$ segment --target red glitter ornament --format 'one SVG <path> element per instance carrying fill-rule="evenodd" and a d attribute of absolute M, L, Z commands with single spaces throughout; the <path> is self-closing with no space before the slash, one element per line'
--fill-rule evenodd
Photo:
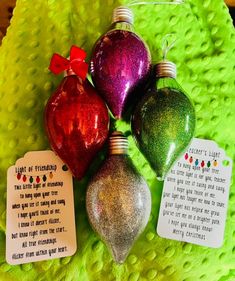
<path fill-rule="evenodd" d="M 188 153 L 186 153 L 184 158 L 185 158 L 186 161 L 188 158 Z"/>
<path fill-rule="evenodd" d="M 74 176 L 78 179 L 82 178 L 94 157 L 102 147 L 108 135 L 109 123 L 109 117 L 107 108 L 103 100 L 99 97 L 94 88 L 87 79 L 83 80 L 74 73 L 74 69 L 68 67 L 67 72 L 67 76 L 63 80 L 56 91 L 49 100 L 46 106 L 45 113 L 45 122 L 47 134 L 51 145 L 53 149 L 64 162 L 68 165 Z"/>
<path fill-rule="evenodd" d="M 17 179 L 20 180 L 21 178 L 21 174 L 19 172 L 17 175 Z"/>
<path fill-rule="evenodd" d="M 205 166 L 205 162 L 203 160 L 201 163 L 201 167 L 204 167 Z"/>
<path fill-rule="evenodd" d="M 26 182 L 27 178 L 25 174 L 23 177 L 23 182 Z"/>

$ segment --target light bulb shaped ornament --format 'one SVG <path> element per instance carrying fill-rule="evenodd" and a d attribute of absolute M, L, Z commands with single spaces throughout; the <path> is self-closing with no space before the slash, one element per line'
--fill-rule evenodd
<path fill-rule="evenodd" d="M 152 84 L 146 92 L 142 100 L 140 101 L 135 110 L 132 117 L 132 131 L 138 147 L 148 161 L 155 172 L 159 180 L 163 180 L 171 167 L 178 158 L 188 146 L 194 134 L 196 120 L 194 107 L 187 95 L 182 89 L 175 79 L 176 77 L 176 65 L 173 63 L 164 59 L 164 60 L 156 65 L 156 77 Z"/>
<path fill-rule="evenodd" d="M 45 111 L 45 125 L 48 137 L 52 148 L 58 155 L 69 167 L 73 174 L 77 179 L 81 179 L 84 175 L 90 164 L 97 153 L 102 147 L 108 135 L 109 123 L 109 119 L 107 107 L 94 88 L 86 78 L 88 66 L 84 61 L 86 54 L 83 50 L 73 45 L 70 51 L 70 58 L 69 60 L 57 54 L 53 55 L 49 69 L 56 74 L 65 71 L 66 75 L 57 89 L 48 101 Z"/>
<path fill-rule="evenodd" d="M 88 187 L 86 199 L 86 206 L 89 219 L 92 227 L 100 236 L 111 252 L 114 260 L 118 263 L 123 263 L 125 260 L 133 244 L 145 227 L 149 219 L 151 208 L 151 195 L 148 186 L 135 167 L 128 155 L 128 142 L 122 133 L 117 131 L 112 133 L 109 139 L 109 154 L 99 171 L 95 174 Z"/>
<path fill-rule="evenodd" d="M 141 38 L 134 33 L 133 24 L 133 13 L 129 8 L 122 6 L 115 9 L 113 13 L 113 23 L 109 31 L 100 37 L 94 46 L 91 61 L 91 73 L 94 84 L 100 94 L 101 94 L 115 118 L 119 119 L 122 117 L 127 104 L 133 98 L 135 98 L 135 90 L 141 86 L 148 76 L 150 69 L 150 61 L 151 63 L 150 53 L 148 48 Z"/>

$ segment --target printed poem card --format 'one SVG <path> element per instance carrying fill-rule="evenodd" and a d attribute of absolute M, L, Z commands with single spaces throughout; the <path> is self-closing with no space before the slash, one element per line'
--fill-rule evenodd
<path fill-rule="evenodd" d="M 6 242 L 6 259 L 8 263 L 13 265 L 73 255 L 76 250 L 76 238 L 75 227 L 74 206 L 72 177 L 71 173 L 60 159 L 51 151 L 37 151 L 26 153 L 24 157 L 16 161 L 16 164 L 8 169 L 7 182 L 7 219 Z"/>
<path fill-rule="evenodd" d="M 224 150 L 218 147 L 216 143 L 212 141 L 195 138 L 186 152 L 175 164 L 165 179 L 163 189 L 157 229 L 159 236 L 170 239 L 182 241 L 215 248 L 222 246 L 224 233 L 229 192 L 230 181 L 232 169 L 232 160 L 226 157 Z"/>

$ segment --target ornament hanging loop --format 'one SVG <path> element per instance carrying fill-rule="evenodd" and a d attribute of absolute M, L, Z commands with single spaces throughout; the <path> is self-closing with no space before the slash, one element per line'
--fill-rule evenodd
<path fill-rule="evenodd" d="M 184 4 L 184 0 L 180 0 L 164 1 L 138 1 L 134 0 L 129 2 L 126 6 L 144 5 L 149 5 L 147 4 L 156 5 L 163 5 L 168 4 L 173 5 Z"/>
<path fill-rule="evenodd" d="M 166 60 L 167 55 L 170 50 L 172 49 L 175 44 L 177 40 L 177 39 L 174 34 L 168 34 L 164 36 L 162 40 L 162 44 L 161 46 L 162 48 L 163 60 Z"/>

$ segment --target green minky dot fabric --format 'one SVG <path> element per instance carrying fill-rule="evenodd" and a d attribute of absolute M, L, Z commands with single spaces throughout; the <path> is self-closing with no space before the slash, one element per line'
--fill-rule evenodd
<path fill-rule="evenodd" d="M 83 281 L 89 280 L 94 281 L 144 281 L 148 280 L 165 281 L 235 281 L 235 186 L 231 185 L 223 248 L 215 249 L 160 238 L 155 232 L 159 208 L 162 186 L 156 179 L 149 166 L 136 148 L 130 132 L 130 124 L 121 121 L 117 121 L 117 128 L 126 132 L 130 143 L 130 154 L 134 163 L 148 182 L 152 195 L 152 213 L 148 224 L 144 232 L 136 242 L 124 264 L 120 265 L 115 264 L 105 246 L 90 227 L 85 210 L 85 194 L 88 180 L 97 168 L 98 164 L 93 165 L 85 178 L 80 182 L 74 181 L 76 224 L 78 249 L 75 256 L 15 266 L 8 265 L 5 260 L 6 192 L 6 169 L 15 163 L 16 159 L 23 156 L 27 151 L 48 149 L 49 145 L 43 127 L 43 113 L 45 104 L 63 77 L 56 77 L 48 71 L 48 64 L 54 51 L 68 57 L 70 45 L 75 44 L 85 49 L 89 58 L 92 47 L 97 38 L 106 31 L 110 24 L 113 7 L 127 2 L 114 0 L 39 0 L 35 1 L 25 0 L 18 0 L 11 23 L 0 50 L 0 227 L 0 280 L 46 281 L 50 280 Z M 133 6 L 136 32 L 142 36 L 149 46 L 154 63 L 161 58 L 161 42 L 164 35 L 172 32 L 179 39 L 167 57 L 176 63 L 178 68 L 178 81 L 194 101 L 197 115 L 196 137 L 215 140 L 226 152 L 234 160 L 235 141 L 235 34 L 228 11 L 222 0 L 186 0 L 184 5 L 145 5 Z M 106 156 L 103 152 L 96 158 L 95 163 L 99 163 Z"/>

